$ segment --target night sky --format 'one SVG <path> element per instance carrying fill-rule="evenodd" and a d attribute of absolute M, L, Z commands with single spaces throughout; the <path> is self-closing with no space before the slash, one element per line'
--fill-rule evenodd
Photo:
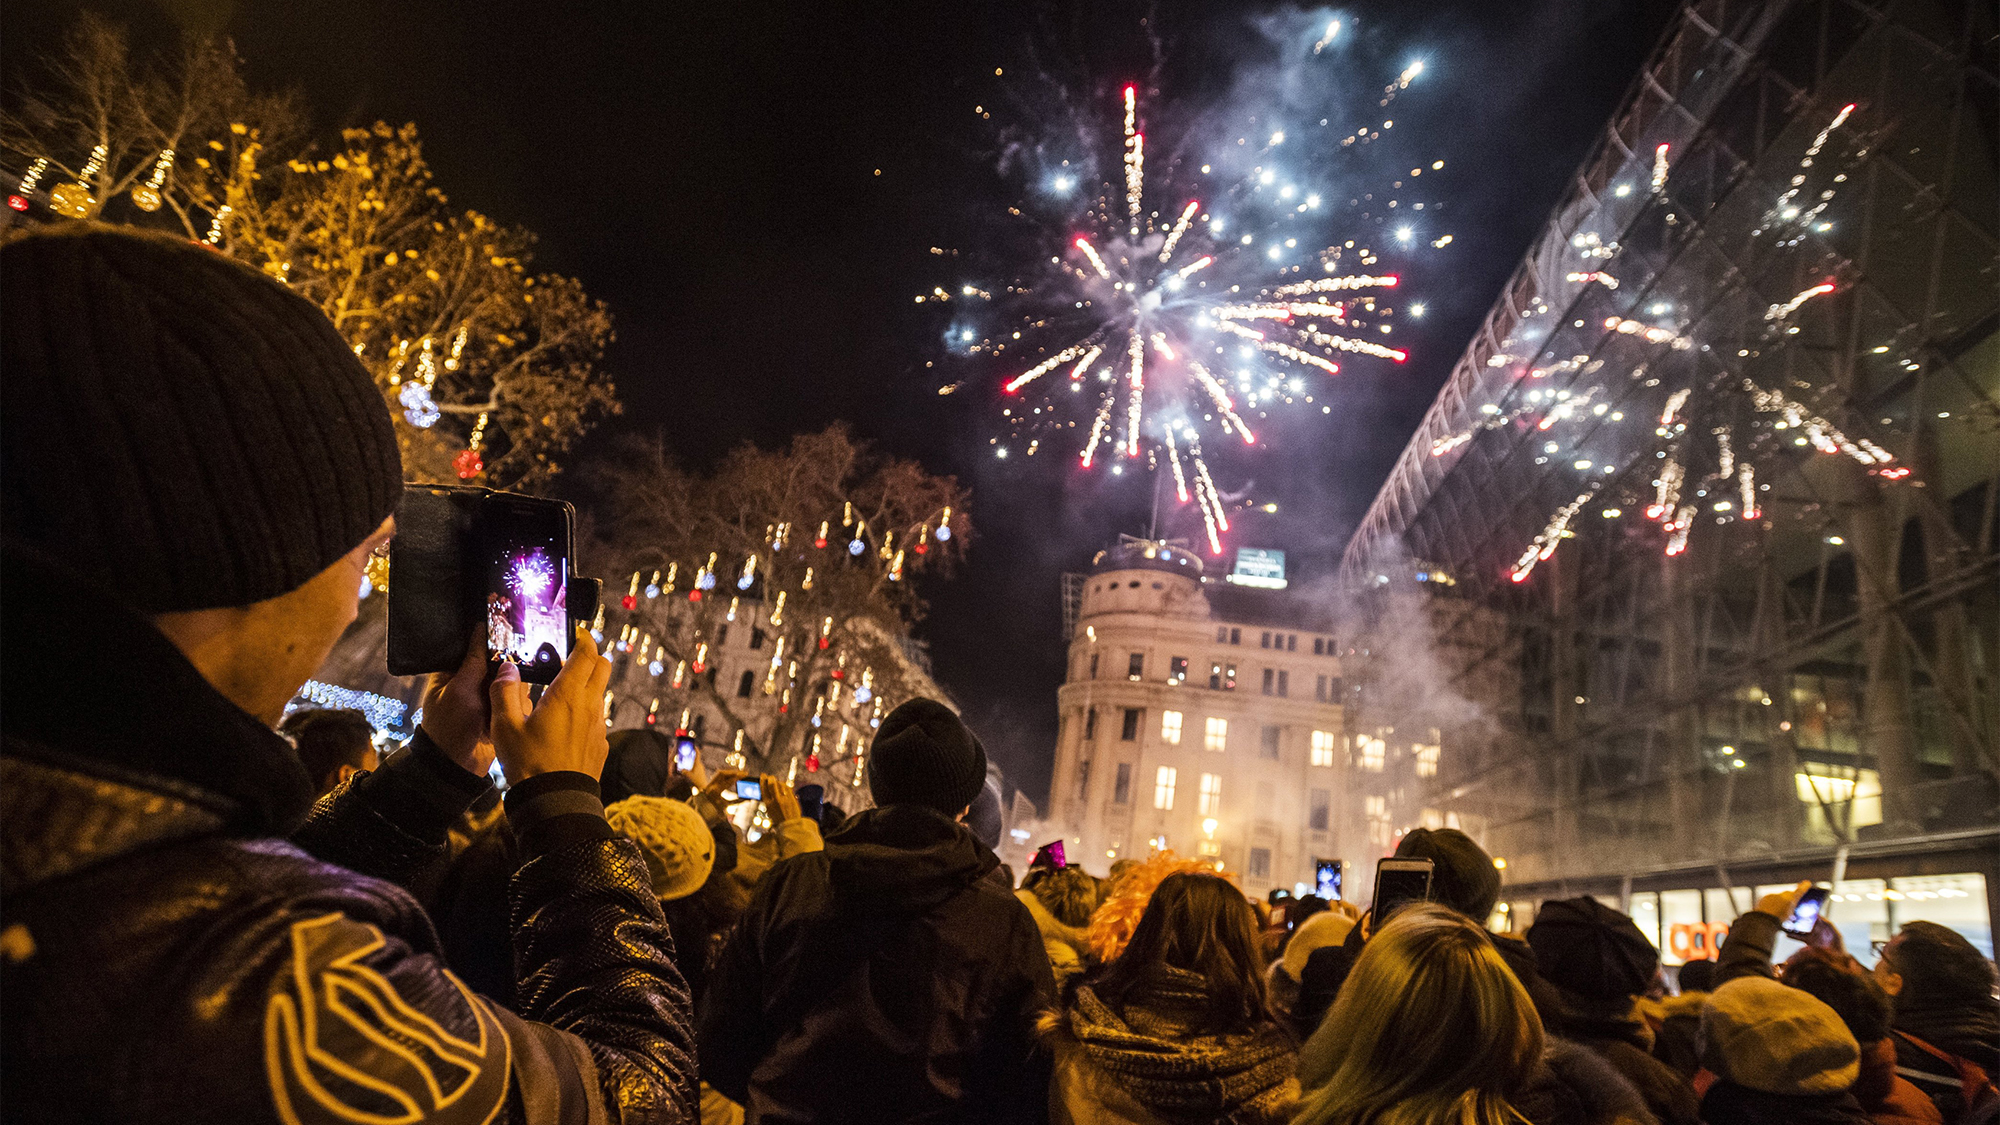
<path fill-rule="evenodd" d="M 971 107 L 1005 102 L 995 69 L 1062 68 L 1113 88 L 1151 65 L 1151 31 L 1161 46 L 1158 103 L 1211 98 L 1259 56 L 1258 22 L 1299 8 L 1261 3 L 1024 2 L 652 4 L 304 0 L 227 2 L 89 4 L 155 42 L 186 26 L 232 35 L 257 85 L 302 89 L 326 130 L 381 119 L 419 124 L 438 182 L 454 203 L 539 232 L 538 267 L 573 275 L 612 308 L 618 337 L 608 359 L 625 412 L 584 447 L 587 458 L 615 432 L 662 430 L 688 463 L 702 467 L 742 440 L 770 444 L 844 418 L 863 436 L 969 484 L 977 539 L 962 577 L 934 587 L 924 626 L 937 672 L 1012 781 L 1039 803 L 1046 797 L 1062 665 L 1058 579 L 1123 532 L 1145 532 L 1149 492 L 1144 478 L 1079 477 L 1069 456 L 994 460 L 991 394 L 938 395 L 941 324 L 911 296 L 952 280 L 928 248 L 968 246 L 992 228 L 984 219 L 1013 200 L 994 172 L 990 132 Z M 1440 0 L 1418 4 L 1356 3 L 1340 9 L 1382 62 L 1424 57 L 1424 89 L 1396 105 L 1400 134 L 1448 163 L 1433 195 L 1445 200 L 1454 245 L 1405 279 L 1431 312 L 1397 330 L 1408 364 L 1346 363 L 1330 415 L 1294 423 L 1220 485 L 1281 507 L 1240 521 L 1234 543 L 1288 549 L 1296 577 L 1324 576 L 1454 361 L 1622 96 L 1674 9 L 1666 0 L 1563 0 L 1539 4 Z M 0 50 L 10 87 L 77 14 L 74 3 L 14 4 L 0 18 Z M 617 498 L 574 496 L 605 515 Z"/>

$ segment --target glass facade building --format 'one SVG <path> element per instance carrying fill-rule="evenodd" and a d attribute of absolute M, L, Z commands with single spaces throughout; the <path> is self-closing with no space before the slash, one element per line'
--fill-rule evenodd
<path fill-rule="evenodd" d="M 1833 882 L 1842 927 L 1947 919 L 1991 953 L 1990 920 L 2000 876 L 2000 578 L 1995 499 L 2000 487 L 2000 92 L 1995 8 L 1988 0 L 1705 0 L 1683 8 L 1407 446 L 1344 556 L 1341 575 L 1359 607 L 1349 724 L 1359 737 L 1435 744 L 1428 777 L 1413 776 L 1387 815 L 1397 829 L 1450 818 L 1507 861 L 1509 926 L 1523 926 L 1539 897 L 1592 892 L 1629 907 L 1674 961 L 1748 906 L 1757 887 L 1808 877 Z"/>

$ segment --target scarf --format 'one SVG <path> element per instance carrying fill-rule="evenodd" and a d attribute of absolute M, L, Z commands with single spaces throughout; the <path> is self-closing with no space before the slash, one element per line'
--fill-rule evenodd
<path fill-rule="evenodd" d="M 1156 1115 L 1174 1122 L 1216 1122 L 1248 1109 L 1254 1115 L 1284 1096 L 1283 1087 L 1294 1071 L 1295 1051 L 1287 1037 L 1274 1024 L 1228 1035 L 1193 1034 L 1190 1029 L 1206 1006 L 1205 978 L 1188 971 L 1163 966 L 1151 986 L 1131 999 L 1122 1018 L 1087 987 L 1078 987 L 1068 1023 L 1092 1063 Z"/>

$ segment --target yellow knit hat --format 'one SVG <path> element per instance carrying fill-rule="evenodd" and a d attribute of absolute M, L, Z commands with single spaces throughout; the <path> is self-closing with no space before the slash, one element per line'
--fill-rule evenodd
<path fill-rule="evenodd" d="M 604 812 L 611 828 L 637 843 L 646 861 L 655 892 L 664 902 L 682 898 L 700 889 L 712 871 L 715 855 L 714 839 L 703 817 L 686 803 L 663 797 L 636 795 L 610 805 Z"/>

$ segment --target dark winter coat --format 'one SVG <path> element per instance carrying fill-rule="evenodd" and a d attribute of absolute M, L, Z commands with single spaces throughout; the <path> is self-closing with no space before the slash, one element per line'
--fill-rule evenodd
<path fill-rule="evenodd" d="M 1947 1125 L 1960 1125 L 1992 1107 L 1995 1095 L 1989 1088 L 2000 1081 L 2000 1016 L 1990 1007 L 1974 1007 L 1932 1012 L 1899 1004 L 1893 1023 L 1898 1072 L 1933 1102 Z M 1967 1095 L 1967 1077 L 1976 1083 L 1975 1093 Z M 1973 1066 L 1984 1073 L 1983 1081 L 1971 1072 Z"/>
<path fill-rule="evenodd" d="M 1543 1056 L 1542 1065 L 1514 1104 L 1532 1125 L 1657 1125 L 1639 1092 L 1596 1052 L 1551 1036 Z"/>
<path fill-rule="evenodd" d="M 1700 1104 L 1705 1125 L 1870 1125 L 1869 1117 L 1849 1092 L 1815 1095 L 1778 1095 L 1755 1090 L 1720 1079 L 1709 1087 Z"/>
<path fill-rule="evenodd" d="M 1582 1015 L 1566 1000 L 1549 1028 L 1567 1039 L 1598 1054 L 1640 1093 L 1650 1111 L 1665 1125 L 1700 1125 L 1699 1101 L 1687 1079 L 1649 1053 L 1654 1036 L 1636 1016 L 1602 1017 Z"/>
<path fill-rule="evenodd" d="M 8 554 L 0 598 L 7 633 L 0 663 L 0 1077 L 9 1121 L 325 1122 L 414 1118 L 443 1122 L 603 1120 L 606 1106 L 621 1107 L 625 1122 L 691 1122 L 696 1098 L 688 1004 L 641 856 L 629 842 L 610 839 L 588 777 L 548 774 L 509 793 L 526 860 L 513 879 L 522 1017 L 471 993 L 444 967 L 429 918 L 398 884 L 443 850 L 445 830 L 487 787 L 424 740 L 312 806 L 313 786 L 288 743 L 219 694 L 150 623 Z"/>
<path fill-rule="evenodd" d="M 819 851 L 780 861 L 765 875 L 713 971 L 701 1007 L 699 1046 L 703 1079 L 745 1108 L 751 1123 L 869 1123 L 1039 1120 L 1046 1112 L 1047 1068 L 1033 1048 L 1034 1019 L 1054 998 L 1050 966 L 1034 921 L 1007 887 L 990 878 L 999 861 L 961 825 L 930 809 L 904 805 L 869 810 L 847 820 Z"/>

